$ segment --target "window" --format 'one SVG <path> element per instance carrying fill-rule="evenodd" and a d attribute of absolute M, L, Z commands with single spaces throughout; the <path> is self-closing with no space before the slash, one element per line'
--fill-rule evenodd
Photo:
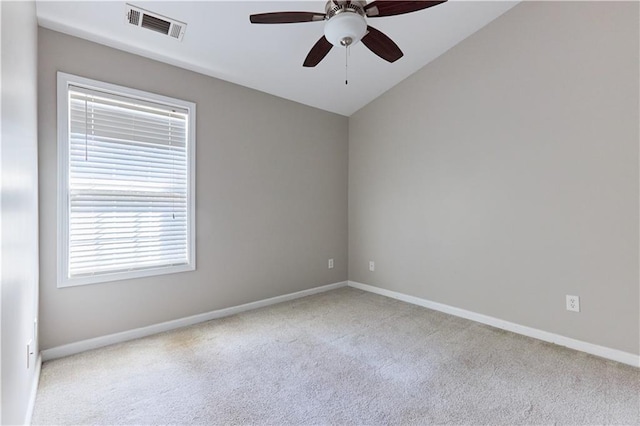
<path fill-rule="evenodd" d="M 58 267 L 58 287 L 64 287 L 193 270 L 195 266 L 194 156 L 195 146 L 195 103 L 179 100 L 62 73 L 58 73 L 58 157 L 59 162 Z"/>

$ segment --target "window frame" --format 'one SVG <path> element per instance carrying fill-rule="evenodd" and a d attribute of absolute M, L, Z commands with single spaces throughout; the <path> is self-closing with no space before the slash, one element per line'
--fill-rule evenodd
<path fill-rule="evenodd" d="M 58 71 L 57 76 L 57 124 L 58 128 L 57 147 L 58 160 L 57 187 L 57 287 L 61 288 L 170 274 L 196 270 L 196 216 L 195 188 L 196 112 L 196 104 L 192 102 L 78 76 Z M 109 95 L 122 96 L 136 100 L 184 109 L 188 111 L 186 147 L 187 169 L 187 263 L 179 265 L 159 266 L 133 270 L 113 272 L 79 277 L 69 277 L 69 232 L 70 216 L 69 212 L 70 136 L 69 91 L 70 85 L 102 92 Z"/>

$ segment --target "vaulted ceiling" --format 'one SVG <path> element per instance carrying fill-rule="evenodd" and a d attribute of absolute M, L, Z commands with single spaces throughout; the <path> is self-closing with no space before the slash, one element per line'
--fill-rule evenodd
<path fill-rule="evenodd" d="M 313 68 L 303 68 L 302 64 L 309 50 L 322 35 L 324 22 L 317 22 L 271 25 L 256 25 L 249 22 L 249 14 L 279 11 L 303 11 L 324 12 L 325 1 L 148 1 L 130 0 L 130 4 L 188 24 L 182 41 L 126 23 L 127 3 L 119 1 L 37 1 L 38 22 L 41 26 L 178 66 L 325 110 L 348 116 L 353 113 L 517 4 L 517 1 L 449 1 L 434 7 L 408 14 L 379 18 L 368 18 L 368 24 L 383 32 L 395 41 L 404 53 L 404 57 L 394 63 L 388 63 L 373 54 L 361 43 L 352 46 L 347 59 L 345 49 L 334 48 L 320 64 Z M 349 84 L 344 84 L 347 71 Z"/>

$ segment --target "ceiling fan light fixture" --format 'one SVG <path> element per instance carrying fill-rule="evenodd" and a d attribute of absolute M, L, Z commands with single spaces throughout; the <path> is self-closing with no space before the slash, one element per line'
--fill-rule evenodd
<path fill-rule="evenodd" d="M 324 30 L 325 37 L 333 46 L 346 46 L 353 45 L 359 42 L 365 34 L 367 29 L 367 25 L 364 17 L 356 13 L 350 12 L 343 12 L 335 15 L 326 22 Z"/>
<path fill-rule="evenodd" d="M 325 58 L 334 46 L 345 46 L 348 57 L 348 47 L 355 44 L 362 40 L 364 45 L 372 52 L 389 63 L 393 63 L 403 56 L 401 49 L 386 35 L 373 27 L 367 25 L 366 18 L 373 18 L 398 15 L 414 12 L 441 4 L 448 0 L 375 0 L 367 2 L 367 0 L 328 0 L 325 5 L 325 13 L 309 12 L 296 12 L 292 11 L 263 13 L 249 15 L 250 22 L 254 24 L 282 24 L 321 21 L 325 21 L 324 34 L 314 45 L 309 52 L 303 63 L 303 67 L 314 67 Z"/>

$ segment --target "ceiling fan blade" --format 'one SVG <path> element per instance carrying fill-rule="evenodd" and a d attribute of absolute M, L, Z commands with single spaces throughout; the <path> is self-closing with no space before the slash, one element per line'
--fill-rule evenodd
<path fill-rule="evenodd" d="M 270 13 L 266 13 L 250 15 L 250 22 L 256 24 L 271 24 L 294 23 L 320 21 L 324 20 L 326 15 L 324 13 L 306 12 L 274 12 Z"/>
<path fill-rule="evenodd" d="M 368 25 L 367 29 L 367 33 L 361 40 L 365 45 L 368 48 L 379 57 L 387 61 L 392 63 L 399 59 L 403 56 L 403 53 L 397 45 L 387 36 L 378 30 Z"/>
<path fill-rule="evenodd" d="M 367 17 L 382 17 L 403 14 L 417 11 L 438 5 L 447 1 L 448 0 L 432 1 L 393 1 L 378 0 L 370 3 L 364 7 Z"/>
<path fill-rule="evenodd" d="M 316 43 L 312 48 L 305 59 L 303 66 L 306 67 L 315 67 L 329 52 L 333 46 L 323 35 Z"/>

